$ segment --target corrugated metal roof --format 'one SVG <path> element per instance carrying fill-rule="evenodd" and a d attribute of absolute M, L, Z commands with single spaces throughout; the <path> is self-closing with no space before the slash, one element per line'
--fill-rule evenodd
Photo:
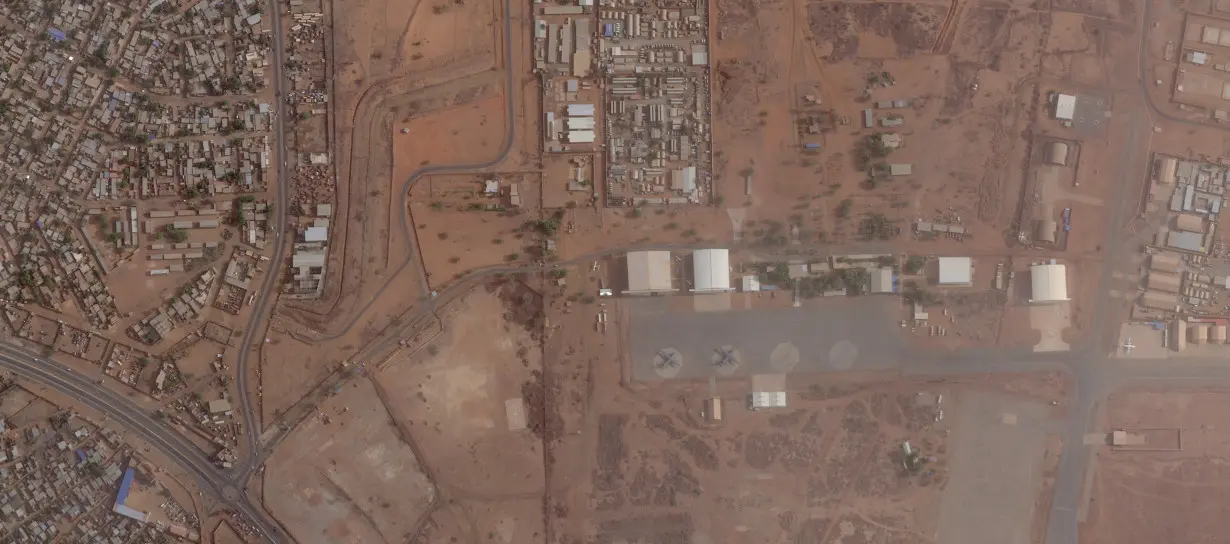
<path fill-rule="evenodd" d="M 1202 252 L 1203 236 L 1199 233 L 1179 231 L 1170 231 L 1167 237 L 1167 245 L 1179 249 L 1194 252 Z"/>
<path fill-rule="evenodd" d="M 694 281 L 693 292 L 708 292 L 731 291 L 729 260 L 729 251 L 725 249 L 704 249 L 693 252 L 693 263 Z"/>
<path fill-rule="evenodd" d="M 1148 289 L 1178 293 L 1181 286 L 1181 280 L 1177 275 L 1158 272 L 1149 272 L 1146 284 Z"/>
<path fill-rule="evenodd" d="M 628 292 L 637 293 L 647 293 L 669 291 L 673 290 L 670 251 L 638 251 L 627 254 Z"/>

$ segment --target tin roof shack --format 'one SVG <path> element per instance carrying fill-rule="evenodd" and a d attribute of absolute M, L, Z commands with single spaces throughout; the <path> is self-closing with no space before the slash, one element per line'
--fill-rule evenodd
<path fill-rule="evenodd" d="M 889 173 L 893 176 L 906 176 L 912 174 L 912 165 L 907 163 L 894 163 L 889 165 Z"/>

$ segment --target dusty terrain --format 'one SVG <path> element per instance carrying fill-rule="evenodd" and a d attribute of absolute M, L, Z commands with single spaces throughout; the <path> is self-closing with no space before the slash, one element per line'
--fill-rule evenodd
<path fill-rule="evenodd" d="M 424 295 L 421 265 L 403 267 L 411 241 L 403 233 L 403 186 L 416 170 L 424 165 L 471 164 L 496 159 L 503 142 L 507 93 L 504 60 L 503 2 L 484 0 L 403 3 L 370 0 L 339 11 L 334 26 L 337 64 L 337 149 L 340 187 L 335 215 L 339 219 L 330 252 L 330 274 L 322 300 L 292 304 L 285 315 L 332 338 L 351 332 L 345 328 L 357 319 L 382 326 L 395 314 L 394 306 L 407 304 Z M 365 306 L 378 296 L 386 305 Z M 460 115 L 466 122 L 445 122 Z M 524 30 L 513 24 L 518 39 Z"/>
<path fill-rule="evenodd" d="M 420 467 L 414 451 L 405 441 L 370 381 L 359 379 L 319 406 L 320 415 L 310 419 L 285 440 L 270 461 L 264 480 L 264 501 L 271 512 L 289 529 L 296 540 L 304 543 L 373 542 L 401 540 L 417 533 L 421 516 L 435 501 L 435 488 Z"/>
<path fill-rule="evenodd" d="M 1230 405 L 1230 396 L 1224 391 L 1124 390 L 1111 397 L 1108 403 L 1106 429 L 1125 429 L 1129 432 L 1148 429 L 1178 429 L 1182 434 L 1182 451 L 1120 451 L 1105 447 L 1099 448 L 1092 497 L 1088 507 L 1088 520 L 1082 528 L 1082 543 L 1154 541 L 1211 542 L 1219 540 L 1230 527 L 1222 509 L 1213 498 L 1226 493 L 1226 448 L 1230 438 L 1219 417 Z"/>
<path fill-rule="evenodd" d="M 409 359 L 392 359 L 384 370 L 375 375 L 395 419 L 413 441 L 439 490 L 437 506 L 423 521 L 426 528 L 415 542 L 448 542 L 453 535 L 464 541 L 490 540 L 507 543 L 543 542 L 542 498 L 544 487 L 541 421 L 531 409 L 533 400 L 541 397 L 541 352 L 538 347 L 539 297 L 526 286 L 513 280 L 498 284 L 490 284 L 470 292 L 443 312 L 448 330 Z"/>

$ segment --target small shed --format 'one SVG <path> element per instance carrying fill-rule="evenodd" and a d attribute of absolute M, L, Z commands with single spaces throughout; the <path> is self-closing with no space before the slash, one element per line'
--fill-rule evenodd
<path fill-rule="evenodd" d="M 1205 233 L 1205 228 L 1203 219 L 1196 215 L 1183 213 L 1177 215 L 1175 219 L 1175 228 L 1179 230 L 1198 233 Z"/>
<path fill-rule="evenodd" d="M 211 414 L 219 414 L 227 412 L 232 409 L 230 403 L 225 399 L 219 399 L 208 402 L 208 409 Z"/>
<path fill-rule="evenodd" d="M 912 165 L 908 163 L 895 163 L 889 165 L 890 176 L 903 176 L 912 174 Z"/>
<path fill-rule="evenodd" d="M 715 423 L 723 420 L 722 403 L 722 399 L 719 397 L 712 397 L 705 400 L 704 405 L 704 418 L 706 423 Z"/>
<path fill-rule="evenodd" d="M 1058 222 L 1052 219 L 1044 219 L 1039 221 L 1036 236 L 1038 241 L 1046 243 L 1055 243 L 1058 229 Z"/>
<path fill-rule="evenodd" d="M 1048 149 L 1047 159 L 1050 164 L 1062 166 L 1066 166 L 1068 161 L 1069 145 L 1064 142 L 1052 142 Z"/>
<path fill-rule="evenodd" d="M 760 391 L 749 394 L 749 407 L 753 410 L 757 410 L 767 408 L 783 408 L 787 406 L 787 397 L 785 391 Z"/>
<path fill-rule="evenodd" d="M 746 275 L 742 277 L 742 292 L 755 292 L 760 291 L 760 283 L 758 277 L 754 275 Z"/>

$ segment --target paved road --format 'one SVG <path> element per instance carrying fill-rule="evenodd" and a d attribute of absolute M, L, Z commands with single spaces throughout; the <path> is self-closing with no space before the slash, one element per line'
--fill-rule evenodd
<path fill-rule="evenodd" d="M 514 57 L 513 53 L 511 0 L 504 0 L 504 56 L 506 128 L 502 145 L 498 154 L 493 158 L 484 162 L 469 164 L 423 166 L 412 172 L 401 188 L 400 225 L 407 242 L 407 257 L 362 308 L 357 309 L 346 324 L 335 332 L 317 339 L 322 342 L 339 338 L 349 333 L 392 283 L 399 277 L 402 272 L 416 262 L 415 234 L 411 227 L 407 202 L 410 188 L 424 176 L 468 172 L 490 168 L 499 165 L 507 158 L 512 149 L 516 130 L 514 70 L 513 63 Z M 431 296 L 425 268 L 420 265 L 415 269 L 420 295 L 419 304 L 428 304 Z"/>
<path fill-rule="evenodd" d="M 0 343 L 0 366 L 23 378 L 46 385 L 72 397 L 82 404 L 100 412 L 162 453 L 195 478 L 202 492 L 246 518 L 267 541 L 280 542 L 278 526 L 266 517 L 264 512 L 251 503 L 242 488 L 233 481 L 231 475 L 218 469 L 197 446 L 171 427 L 117 393 L 100 385 L 94 380 L 52 360 L 46 359 L 17 346 Z"/>
<path fill-rule="evenodd" d="M 286 91 L 284 68 L 285 61 L 284 40 L 282 22 L 283 15 L 278 0 L 269 0 L 272 23 L 273 59 L 276 121 L 275 128 L 275 142 L 277 153 L 276 193 L 274 207 L 275 218 L 270 229 L 274 234 L 273 254 L 240 344 L 236 365 L 236 381 L 239 399 L 239 409 L 244 422 L 246 449 L 236 471 L 243 479 L 239 480 L 241 486 L 246 484 L 247 478 L 255 470 L 251 463 L 259 452 L 260 421 L 254 405 L 254 396 L 249 369 L 249 364 L 254 340 L 263 342 L 264 320 L 281 284 L 287 239 L 294 235 L 287 233 L 287 209 L 289 205 L 287 163 L 294 155 L 287 152 L 285 145 Z"/>

